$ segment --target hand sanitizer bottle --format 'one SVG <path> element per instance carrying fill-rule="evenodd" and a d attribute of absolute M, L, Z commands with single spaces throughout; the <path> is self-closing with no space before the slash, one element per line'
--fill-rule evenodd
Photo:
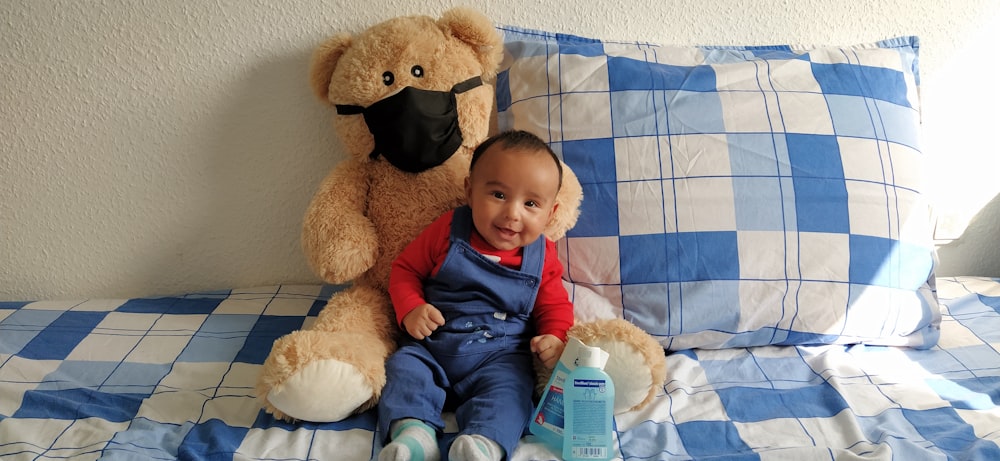
<path fill-rule="evenodd" d="M 567 344 L 554 369 L 529 425 L 530 432 L 541 440 L 549 448 L 555 453 L 561 453 L 563 441 L 564 419 L 564 384 L 569 373 L 576 368 L 576 360 L 579 355 L 579 349 L 586 346 L 579 340 L 575 338 L 568 338 Z"/>
<path fill-rule="evenodd" d="M 597 347 L 584 346 L 580 348 L 576 363 L 577 367 L 566 377 L 564 388 L 565 421 L 562 453 L 565 460 L 576 461 L 611 460 L 614 448 L 613 431 L 614 385 L 609 375 L 602 370 L 608 359 L 608 354 Z"/>

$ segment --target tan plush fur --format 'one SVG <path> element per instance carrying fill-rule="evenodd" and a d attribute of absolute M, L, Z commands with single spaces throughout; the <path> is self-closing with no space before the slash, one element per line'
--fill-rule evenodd
<path fill-rule="evenodd" d="M 650 403 L 666 379 L 666 368 L 663 348 L 659 343 L 643 331 L 627 321 L 620 319 L 609 319 L 576 324 L 569 332 L 569 336 L 575 338 L 592 347 L 600 347 L 612 356 L 605 368 L 616 384 L 616 412 L 640 409 Z"/>
<path fill-rule="evenodd" d="M 459 123 L 464 143 L 454 155 L 442 165 L 417 174 L 401 172 L 387 162 L 368 159 L 375 143 L 362 115 L 336 115 L 333 126 L 348 156 L 324 178 L 305 214 L 302 235 L 303 250 L 312 269 L 327 283 L 353 282 L 352 286 L 333 295 L 312 326 L 277 339 L 265 362 L 255 390 L 266 411 L 286 420 L 336 421 L 374 406 L 385 383 L 384 361 L 395 349 L 398 330 L 386 288 L 392 260 L 434 218 L 465 201 L 463 185 L 474 147 L 488 136 L 495 96 L 492 85 L 487 84 L 457 95 Z M 439 20 L 424 16 L 399 17 L 377 24 L 356 35 L 335 34 L 315 50 L 309 78 L 315 94 L 328 105 L 346 104 L 366 107 L 393 91 L 408 86 L 445 92 L 470 77 L 482 76 L 485 83 L 493 80 L 502 55 L 502 42 L 491 21 L 474 10 L 459 7 L 445 12 Z M 567 167 L 559 208 L 545 233 L 553 239 L 561 238 L 576 221 L 583 193 L 578 181 Z M 339 380 L 344 372 L 360 377 L 368 389 L 359 390 Z M 271 398 L 280 393 L 293 396 L 298 406 L 279 408 Z M 310 379 L 322 381 L 323 395 L 316 395 L 307 385 Z M 390 86 L 383 84 L 382 73 L 392 71 L 396 82 Z M 409 73 L 413 65 L 421 65 L 425 75 L 419 79 Z M 326 375 L 313 373 L 332 365 L 340 371 Z M 360 405 L 324 406 L 338 399 Z M 307 414 L 295 414 L 305 407 Z"/>

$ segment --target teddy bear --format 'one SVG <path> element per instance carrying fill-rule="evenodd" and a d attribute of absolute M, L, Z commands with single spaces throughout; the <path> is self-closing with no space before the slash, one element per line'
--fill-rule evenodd
<path fill-rule="evenodd" d="M 318 98 L 336 109 L 333 126 L 347 156 L 322 181 L 304 215 L 301 245 L 311 269 L 326 283 L 351 285 L 333 294 L 312 324 L 276 339 L 258 377 L 256 392 L 265 410 L 280 419 L 319 422 L 339 421 L 376 405 L 385 381 L 384 362 L 395 349 L 399 331 L 387 290 L 390 265 L 406 244 L 437 216 L 464 203 L 464 182 L 475 146 L 489 135 L 496 99 L 492 85 L 503 54 L 502 40 L 490 20 L 478 11 L 462 7 L 447 10 L 437 19 L 422 15 L 392 18 L 353 35 L 339 32 L 326 40 L 313 53 L 309 81 Z M 623 319 L 582 322 L 569 332 L 588 344 L 600 346 L 614 356 L 607 367 L 623 397 L 619 409 L 637 408 L 651 400 L 664 378 L 663 349 L 653 339 Z M 580 184 L 567 166 L 558 209 L 544 233 L 556 241 L 577 222 L 582 195 Z M 539 374 L 539 384 L 548 376 Z"/>

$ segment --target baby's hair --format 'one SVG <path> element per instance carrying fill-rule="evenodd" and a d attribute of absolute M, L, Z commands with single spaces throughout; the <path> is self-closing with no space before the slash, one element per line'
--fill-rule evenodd
<path fill-rule="evenodd" d="M 559 182 L 557 190 L 561 189 L 563 174 L 563 168 L 561 162 L 550 146 L 537 136 L 527 131 L 521 130 L 509 130 L 493 135 L 478 145 L 474 151 L 469 168 L 470 174 L 478 160 L 489 147 L 498 142 L 504 147 L 509 148 L 519 148 L 536 151 L 545 152 L 551 157 L 557 166 Z"/>

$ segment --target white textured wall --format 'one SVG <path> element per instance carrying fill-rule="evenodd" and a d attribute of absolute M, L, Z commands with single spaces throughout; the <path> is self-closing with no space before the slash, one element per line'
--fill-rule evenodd
<path fill-rule="evenodd" d="M 0 5 L 0 299 L 26 299 L 149 295 L 288 282 L 315 282 L 299 250 L 299 222 L 315 186 L 342 156 L 329 124 L 331 113 L 312 98 L 306 79 L 309 54 L 319 41 L 336 31 L 356 31 L 392 16 L 438 13 L 463 2 L 442 0 L 284 1 L 12 0 Z M 926 148 L 936 161 L 936 196 L 953 219 L 969 219 L 1000 192 L 997 134 L 1000 99 L 995 85 L 1000 3 L 994 0 L 919 1 L 605 0 L 586 2 L 540 2 L 536 0 L 470 1 L 497 22 L 588 36 L 681 44 L 847 44 L 907 34 L 920 35 Z M 1000 276 L 1000 255 L 996 246 L 1000 204 L 994 199 L 961 239 L 942 249 L 942 272 Z"/>

